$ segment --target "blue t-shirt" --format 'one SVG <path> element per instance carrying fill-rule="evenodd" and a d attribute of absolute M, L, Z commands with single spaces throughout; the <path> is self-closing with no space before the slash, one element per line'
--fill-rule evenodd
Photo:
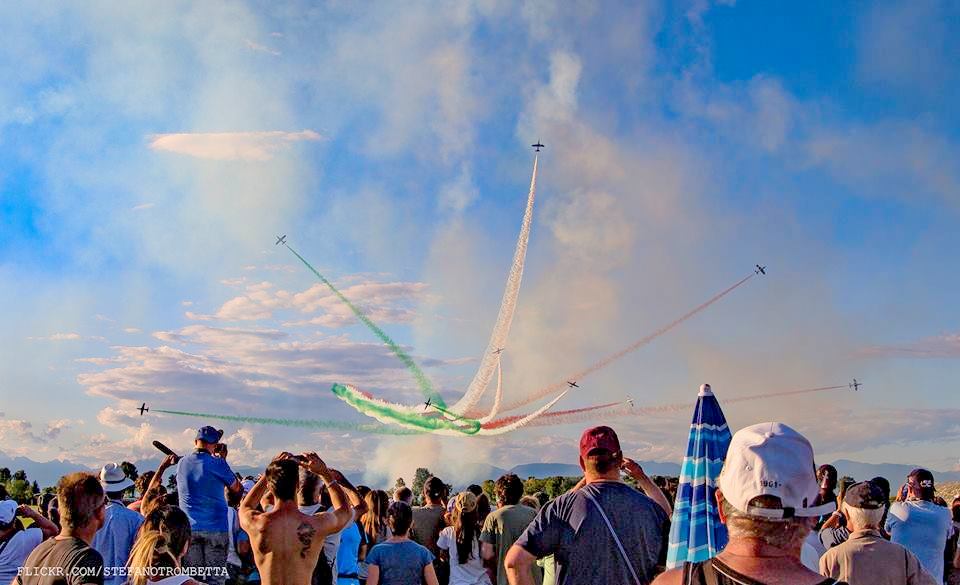
<path fill-rule="evenodd" d="M 341 533 L 339 547 L 336 558 L 336 568 L 338 575 L 358 575 L 359 571 L 358 556 L 361 540 L 360 530 L 355 522 L 351 522 Z M 349 583 L 355 583 L 358 579 L 340 579 L 339 582 L 344 584 Z"/>
<path fill-rule="evenodd" d="M 143 521 L 143 517 L 137 512 L 127 509 L 121 501 L 110 501 L 105 508 L 105 520 L 103 525 L 96 533 L 91 545 L 103 558 L 105 567 L 121 567 L 125 566 L 135 540 L 136 534 Z M 105 585 L 121 585 L 126 579 L 119 571 L 109 577 L 104 578 Z"/>
<path fill-rule="evenodd" d="M 380 584 L 385 585 L 420 585 L 422 581 L 424 568 L 433 562 L 434 556 L 428 549 L 410 540 L 395 543 L 384 542 L 373 547 L 366 557 L 366 563 L 378 566 L 380 573 Z"/>
<path fill-rule="evenodd" d="M 228 532 L 227 511 L 224 487 L 232 485 L 236 481 L 236 477 L 230 467 L 224 459 L 212 455 L 205 451 L 196 451 L 183 457 L 179 462 L 176 477 L 180 508 L 189 516 L 192 531 Z"/>
<path fill-rule="evenodd" d="M 899 544 L 914 554 L 919 560 L 924 569 L 941 582 L 944 576 L 944 552 L 947 539 L 951 536 L 953 528 L 951 515 L 949 510 L 930 501 L 910 500 L 903 502 L 896 502 L 891 505 L 886 523 L 886 530 L 890 533 L 892 542 Z"/>
<path fill-rule="evenodd" d="M 557 585 L 580 585 L 632 583 L 633 579 L 602 516 L 586 496 L 589 492 L 602 507 L 628 555 L 641 583 L 648 583 L 653 580 L 658 563 L 665 558 L 668 524 L 667 514 L 654 501 L 628 485 L 618 482 L 594 482 L 577 491 L 564 494 L 545 506 L 515 543 L 539 559 L 554 554 L 557 570 Z"/>

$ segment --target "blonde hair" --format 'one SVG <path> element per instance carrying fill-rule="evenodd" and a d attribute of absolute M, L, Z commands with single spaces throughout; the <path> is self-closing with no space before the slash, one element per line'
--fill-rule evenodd
<path fill-rule="evenodd" d="M 130 585 L 147 585 L 150 577 L 169 577 L 175 574 L 180 567 L 180 559 L 186 550 L 192 534 L 187 516 L 179 507 L 165 506 L 153 510 L 144 521 L 130 554 L 127 564 Z"/>
<path fill-rule="evenodd" d="M 105 493 L 97 477 L 89 473 L 77 472 L 62 477 L 58 484 L 58 503 L 61 522 L 63 526 L 73 528 L 81 528 L 89 525 L 96 513 L 105 503 Z"/>

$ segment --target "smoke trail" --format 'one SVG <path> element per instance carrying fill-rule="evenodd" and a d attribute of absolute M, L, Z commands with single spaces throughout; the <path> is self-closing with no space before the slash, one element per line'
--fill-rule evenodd
<path fill-rule="evenodd" d="M 242 416 L 181 411 L 158 409 L 151 409 L 150 412 L 181 416 L 246 423 L 326 430 L 358 432 L 392 435 L 403 435 L 420 434 L 420 432 L 402 429 L 380 424 L 359 424 L 340 421 L 333 421 L 298 419 L 290 419 Z"/>
<path fill-rule="evenodd" d="M 478 419 L 481 424 L 487 423 L 494 419 L 499 414 L 502 401 L 503 390 L 502 381 L 502 364 L 500 360 L 498 360 L 497 367 L 497 385 L 495 393 L 494 403 L 489 413 L 485 416 Z"/>
<path fill-rule="evenodd" d="M 566 421 L 569 416 L 572 423 L 573 417 L 577 415 L 585 415 L 594 416 L 600 411 L 606 411 L 602 414 L 607 415 L 607 410 L 617 406 L 622 408 L 628 406 L 623 402 L 610 403 L 581 408 L 558 411 L 547 413 L 538 418 L 536 422 L 533 426 L 540 426 L 547 423 L 542 421 L 562 420 Z M 523 418 L 523 415 L 513 415 L 489 421 L 483 428 L 498 428 L 514 422 Z"/>
<path fill-rule="evenodd" d="M 672 322 L 621 350 L 602 359 L 590 366 L 580 371 L 570 375 L 555 383 L 540 389 L 529 395 L 513 402 L 503 408 L 507 411 L 512 410 L 531 403 L 565 388 L 568 380 L 578 381 L 636 350 L 648 344 L 660 336 L 668 332 L 707 308 L 721 299 L 734 290 L 753 278 L 755 274 L 751 274 L 724 290 L 718 293 L 703 303 Z"/>
<path fill-rule="evenodd" d="M 486 351 L 475 375 L 464 395 L 451 407 L 452 411 L 460 414 L 475 408 L 489 384 L 494 370 L 500 362 L 500 353 L 505 346 L 518 300 L 527 249 L 533 217 L 533 210 L 535 201 L 538 160 L 538 155 L 534 161 L 532 176 L 525 210 L 510 271 L 506 283 L 497 319 L 492 330 Z"/>
<path fill-rule="evenodd" d="M 442 408 L 446 406 L 441 396 L 433 387 L 431 382 L 420 368 L 408 354 L 397 344 L 378 326 L 371 320 L 305 259 L 290 246 L 284 242 L 285 247 L 289 250 L 310 270 L 344 303 L 348 306 L 358 319 L 380 339 L 410 371 L 416 380 L 424 396 Z"/>
<path fill-rule="evenodd" d="M 594 420 L 600 415 L 604 421 L 611 418 L 646 415 L 682 413 L 689 413 L 696 406 L 696 402 L 667 404 L 656 406 L 633 407 L 626 403 L 621 402 L 606 405 L 548 413 L 532 422 L 529 426 L 553 426 Z M 721 406 L 742 402 L 821 392 L 848 388 L 843 385 L 792 390 L 722 399 Z M 501 421 L 494 421 L 490 424 L 495 424 Z"/>
<path fill-rule="evenodd" d="M 552 400 L 537 410 L 521 418 L 503 426 L 482 428 L 479 434 L 486 436 L 499 435 L 514 431 L 540 418 L 567 394 L 566 390 Z"/>
<path fill-rule="evenodd" d="M 427 416 L 411 407 L 389 403 L 366 394 L 351 385 L 334 384 L 331 390 L 335 395 L 358 411 L 383 423 L 394 424 L 407 428 L 444 434 L 463 435 L 469 435 L 476 434 L 481 428 L 480 422 L 474 419 L 459 418 L 454 420 L 449 420 L 442 416 Z"/>

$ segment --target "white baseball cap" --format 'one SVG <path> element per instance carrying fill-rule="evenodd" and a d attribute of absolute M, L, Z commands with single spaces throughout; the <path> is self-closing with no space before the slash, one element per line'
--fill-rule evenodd
<path fill-rule="evenodd" d="M 14 500 L 2 500 L 0 503 L 0 524 L 9 524 L 14 520 L 18 506 L 17 502 Z"/>
<path fill-rule="evenodd" d="M 816 475 L 813 450 L 808 440 L 789 426 L 776 422 L 766 422 L 743 428 L 733 435 L 718 483 L 725 500 L 738 510 L 749 515 L 776 520 L 794 517 L 818 517 L 834 511 L 837 503 L 830 502 L 820 506 L 813 506 L 819 490 Z M 765 495 L 779 497 L 782 506 L 779 510 L 748 505 L 754 498 Z"/>

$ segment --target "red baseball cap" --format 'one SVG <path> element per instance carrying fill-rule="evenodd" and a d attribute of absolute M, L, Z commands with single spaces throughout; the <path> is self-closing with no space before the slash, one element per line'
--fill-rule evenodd
<path fill-rule="evenodd" d="M 586 457 L 593 451 L 599 449 L 608 451 L 612 453 L 616 453 L 621 451 L 620 443 L 616 433 L 613 429 L 607 426 L 598 426 L 587 429 L 582 435 L 580 441 L 580 457 Z"/>

